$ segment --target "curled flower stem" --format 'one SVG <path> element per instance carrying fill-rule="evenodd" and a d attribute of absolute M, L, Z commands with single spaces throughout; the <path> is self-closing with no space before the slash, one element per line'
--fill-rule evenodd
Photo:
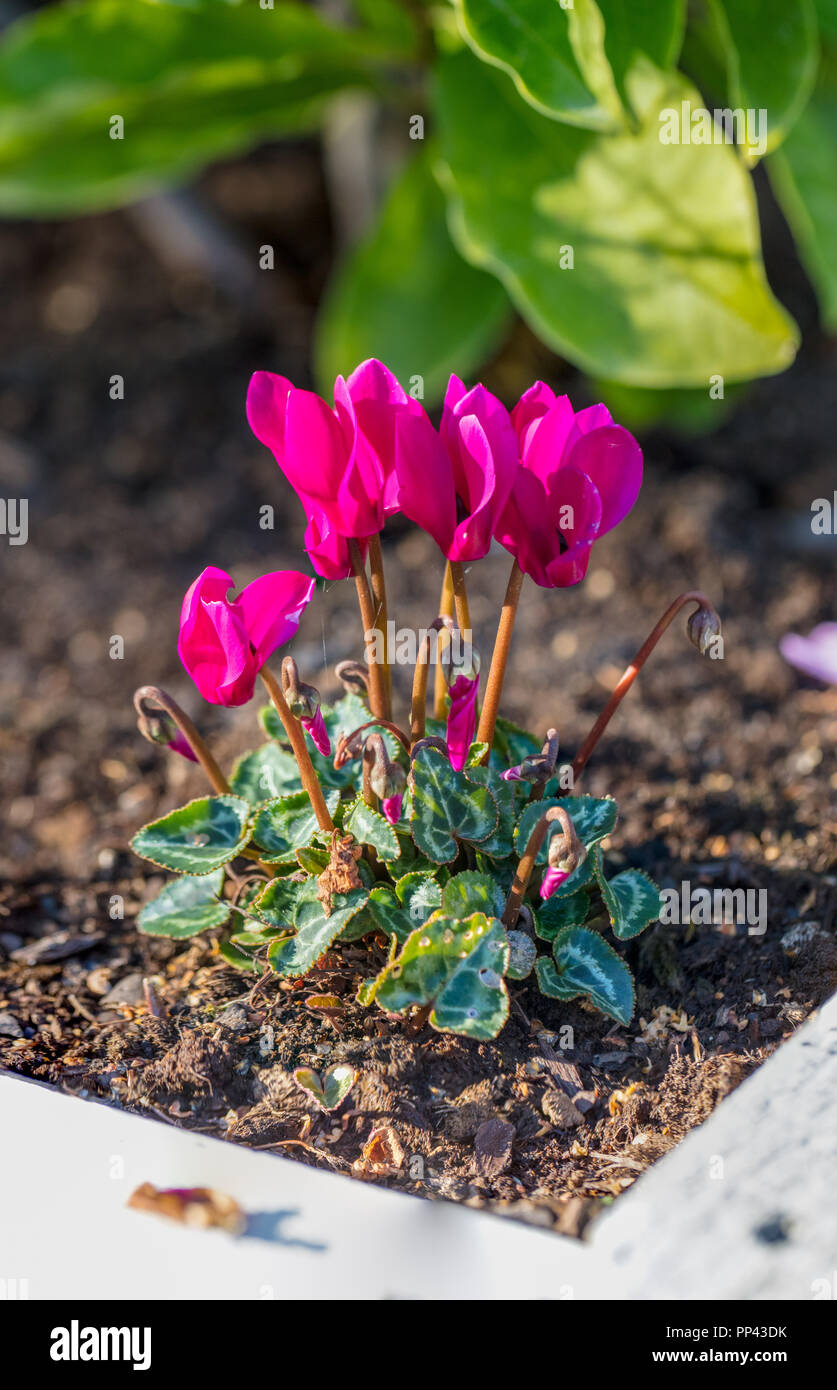
<path fill-rule="evenodd" d="M 356 540 L 350 539 L 348 543 L 355 576 L 357 593 L 364 633 L 364 638 L 369 677 L 369 691 L 371 712 L 378 718 L 386 718 L 385 710 L 384 687 L 381 667 L 376 662 L 376 644 L 375 640 L 376 622 L 374 604 L 359 545 Z"/>
<path fill-rule="evenodd" d="M 369 556 L 372 594 L 375 608 L 376 624 L 383 635 L 384 643 L 384 661 L 382 667 L 382 679 L 384 703 L 383 715 L 388 719 L 392 719 L 392 681 L 388 640 L 388 610 L 384 569 L 380 535 L 376 534 L 369 538 Z"/>
<path fill-rule="evenodd" d="M 464 641 L 471 641 L 471 622 L 466 589 L 464 568 L 462 561 L 450 561 L 449 565 L 453 592 L 453 596 L 457 625 Z"/>
<path fill-rule="evenodd" d="M 648 657 L 679 611 L 689 602 L 695 602 L 701 610 L 711 617 L 720 631 L 720 620 L 713 606 L 701 591 L 687 591 L 678 596 L 664 613 L 624 672 L 609 699 L 583 743 L 572 764 L 573 784 L 581 775 L 596 745 L 622 700 L 630 688 Z"/>
<path fill-rule="evenodd" d="M 260 675 L 285 730 L 298 766 L 303 786 L 312 804 L 320 829 L 330 832 L 335 829 L 330 815 L 306 745 L 304 732 L 300 723 L 290 711 L 279 683 L 267 666 L 262 666 Z"/>
<path fill-rule="evenodd" d="M 476 740 L 488 744 L 487 760 L 493 741 L 514 625 L 524 576 L 518 562 L 514 560 L 511 570 L 497 631 Z"/>
<path fill-rule="evenodd" d="M 428 680 L 428 669 L 431 641 L 431 632 L 440 633 L 437 642 L 437 674 L 442 671 L 441 652 L 442 635 L 453 628 L 452 616 L 441 615 L 433 621 L 420 647 L 414 673 L 411 704 L 411 721 L 410 740 L 412 745 L 425 736 L 426 724 L 426 703 Z"/>
<path fill-rule="evenodd" d="M 434 688 L 434 715 L 437 720 L 443 721 L 445 717 L 445 699 L 447 688 L 442 661 L 442 653 L 449 640 L 443 633 L 440 638 L 437 654 Z M 453 618 L 454 607 L 453 582 L 449 560 L 445 568 L 439 607 L 440 617 Z"/>
<path fill-rule="evenodd" d="M 551 823 L 557 821 L 561 823 L 567 841 L 572 839 L 574 831 L 569 815 L 563 807 L 551 807 L 540 817 L 530 835 L 524 853 L 519 862 L 502 917 L 503 924 L 510 929 L 515 927 L 536 861 Z"/>
<path fill-rule="evenodd" d="M 335 770 L 339 770 L 351 759 L 360 755 L 360 748 L 357 744 L 353 752 L 352 745 L 357 738 L 365 729 L 375 726 L 385 728 L 397 738 L 406 752 L 410 753 L 410 741 L 402 730 L 392 722 L 382 719 L 373 719 L 363 724 L 348 734 L 342 735 L 335 750 L 334 761 Z"/>
<path fill-rule="evenodd" d="M 143 686 L 136 690 L 133 699 L 141 732 L 148 715 L 145 705 L 162 710 L 169 715 L 187 742 L 215 791 L 221 795 L 230 794 L 231 788 L 221 769 L 202 738 L 193 722 L 172 697 L 159 687 Z"/>

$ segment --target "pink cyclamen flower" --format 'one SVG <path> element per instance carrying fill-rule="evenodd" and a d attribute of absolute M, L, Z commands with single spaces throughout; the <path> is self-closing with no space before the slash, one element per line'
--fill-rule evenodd
<path fill-rule="evenodd" d="M 579 583 L 585 576 L 594 541 L 624 519 L 636 501 L 642 481 L 642 453 L 634 437 L 615 422 L 602 403 L 575 413 L 567 396 L 557 397 L 545 383 L 537 382 L 521 397 L 511 416 L 518 437 L 521 463 L 510 497 L 495 530 L 496 537 L 517 560 L 522 570 L 543 587 L 563 587 Z"/>
<path fill-rule="evenodd" d="M 244 588 L 236 600 L 227 597 L 234 586 L 232 578 L 220 569 L 208 566 L 189 588 L 182 604 L 178 650 L 183 665 L 207 701 L 229 707 L 245 704 L 252 697 L 258 672 L 274 651 L 289 640 L 297 629 L 302 613 L 312 597 L 315 580 L 296 571 L 273 572 L 260 577 Z"/>
<path fill-rule="evenodd" d="M 396 824 L 400 818 L 403 798 L 403 793 L 399 793 L 383 799 L 381 803 L 382 810 L 385 817 L 390 824 Z"/>
<path fill-rule="evenodd" d="M 837 623 L 830 622 L 817 625 L 806 638 L 793 632 L 786 635 L 780 640 L 780 650 L 786 661 L 809 676 L 826 683 L 837 685 Z"/>
<path fill-rule="evenodd" d="M 396 419 L 401 415 L 426 417 L 419 402 L 408 396 L 390 370 L 373 358 L 361 364 L 347 379 L 336 378 L 333 409 L 314 393 L 296 388 L 286 378 L 264 371 L 253 374 L 247 396 L 247 417 L 253 432 L 274 454 L 278 464 L 300 498 L 308 520 L 305 544 L 316 569 L 327 578 L 346 578 L 353 572 L 347 540 L 363 541 L 381 530 L 386 517 L 398 511 L 398 486 L 394 463 Z"/>
<path fill-rule="evenodd" d="M 451 766 L 456 770 L 461 770 L 465 764 L 473 740 L 476 727 L 476 706 L 479 683 L 479 676 L 458 675 L 450 687 L 450 705 L 447 718 L 446 739 Z"/>
<path fill-rule="evenodd" d="M 518 469 L 518 444 L 510 417 L 503 404 L 480 384 L 468 391 L 457 376 L 451 376 L 444 404 L 440 432 L 435 431 L 426 416 L 402 415 L 396 421 L 396 467 L 400 510 L 430 534 L 450 561 L 473 561 L 483 557 L 489 549 L 494 530 L 507 503 Z"/>
<path fill-rule="evenodd" d="M 315 746 L 322 755 L 328 757 L 331 752 L 331 745 L 321 708 L 319 706 L 312 718 L 300 717 L 300 722 L 308 734 Z"/>
<path fill-rule="evenodd" d="M 569 872 L 556 868 L 548 867 L 544 875 L 539 891 L 539 895 L 542 900 L 547 900 L 569 876 Z"/>

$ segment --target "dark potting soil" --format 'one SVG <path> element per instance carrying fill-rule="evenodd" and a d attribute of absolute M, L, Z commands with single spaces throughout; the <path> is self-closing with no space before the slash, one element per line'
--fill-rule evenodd
<path fill-rule="evenodd" d="M 504 712 L 539 733 L 555 723 L 569 758 L 646 633 L 679 590 L 702 587 L 724 616 L 724 660 L 701 660 L 676 621 L 623 704 L 579 786 L 618 799 L 621 817 L 607 854 L 612 868 L 642 866 L 664 886 L 763 890 L 764 933 L 739 921 L 658 926 L 623 949 L 637 977 L 638 1007 L 630 1027 L 617 1027 L 588 1007 L 545 1000 L 529 981 L 511 985 L 511 1019 L 496 1041 L 479 1045 L 360 1009 L 353 996 L 380 948 L 373 942 L 333 951 L 304 982 L 255 981 L 220 963 L 212 934 L 180 944 L 138 935 L 134 918 L 164 879 L 126 848 L 138 825 L 204 791 L 199 770 L 142 742 L 135 729 L 130 694 L 139 683 L 162 683 L 192 712 L 223 763 L 258 742 L 253 707 L 228 712 L 203 706 L 178 665 L 175 648 L 180 596 L 204 564 L 223 565 L 240 585 L 267 568 L 303 567 L 301 514 L 273 462 L 248 433 L 242 408 L 249 371 L 266 366 L 304 382 L 312 319 L 332 251 L 316 152 L 300 145 L 216 169 L 200 193 L 229 219 L 251 264 L 266 240 L 277 246 L 277 271 L 260 275 L 257 295 L 222 293 L 199 274 L 159 262 L 128 213 L 45 226 L 0 226 L 0 266 L 6 286 L 0 421 L 1 495 L 29 498 L 29 543 L 2 547 L 4 651 L 0 687 L 4 830 L 0 851 L 0 1066 L 182 1126 L 416 1192 L 496 1208 L 574 1233 L 709 1112 L 836 988 L 837 691 L 805 682 L 781 661 L 777 639 L 835 614 L 835 538 L 811 535 L 810 506 L 837 482 L 833 345 L 817 335 L 807 291 L 788 259 L 785 231 L 767 219 L 772 280 L 809 332 L 801 358 L 785 376 L 759 384 L 701 440 L 657 430 L 645 438 L 646 485 L 631 518 L 598 544 L 585 584 L 553 593 L 525 585 Z M 334 696 L 333 664 L 361 648 L 353 588 L 330 584 L 306 613 L 294 650 L 305 678 Z M 436 614 L 442 563 L 427 537 L 396 525 L 384 537 L 392 615 L 399 626 L 423 626 Z M 484 379 L 510 403 L 539 374 L 584 403 L 584 384 L 518 327 Z M 498 552 L 470 571 L 476 642 L 487 665 L 509 560 Z M 296 1065 L 355 1067 L 358 1081 L 338 1114 L 324 1117 L 288 1077 Z M 342 1001 L 332 1022 L 305 1003 L 324 989 Z M 411 671 L 397 669 L 397 699 L 404 718 Z M 125 400 L 109 399 L 112 374 L 124 376 Z M 276 508 L 274 530 L 259 526 L 266 505 Z"/>

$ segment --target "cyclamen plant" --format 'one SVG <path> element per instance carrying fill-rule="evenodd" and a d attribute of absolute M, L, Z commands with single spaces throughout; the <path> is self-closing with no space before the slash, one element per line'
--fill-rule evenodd
<path fill-rule="evenodd" d="M 370 972 L 358 991 L 359 1002 L 479 1040 L 497 1036 L 509 1013 L 508 981 L 534 975 L 542 994 L 564 1001 L 581 997 L 623 1025 L 634 1015 L 635 995 L 630 969 L 606 936 L 630 941 L 659 917 L 660 892 L 645 872 L 630 868 L 608 878 L 601 846 L 618 819 L 615 800 L 576 794 L 576 783 L 607 724 L 665 629 L 684 606 L 694 604 L 687 633 L 703 654 L 720 634 L 719 616 L 701 592 L 687 592 L 673 602 L 639 650 L 571 764 L 559 767 L 556 729 L 538 739 L 499 715 L 504 674 L 524 574 L 545 588 L 581 583 L 596 539 L 621 521 L 636 502 L 642 479 L 642 452 L 602 404 L 578 412 L 541 382 L 526 392 L 511 413 L 487 389 L 451 378 L 439 430 L 382 363 L 370 360 L 335 385 L 334 407 L 277 375 L 257 372 L 247 394 L 248 421 L 296 490 L 309 521 L 304 545 L 316 573 L 330 579 L 355 578 L 367 660 L 343 662 L 336 668 L 347 694 L 328 707 L 286 654 L 277 677 L 267 662 L 293 636 L 316 582 L 298 571 L 267 573 L 232 598 L 233 578 L 220 569 L 205 568 L 183 599 L 178 651 L 201 694 L 211 703 L 235 707 L 251 700 L 259 677 L 271 701 L 258 712 L 265 742 L 238 760 L 228 780 L 186 713 L 158 687 L 142 687 L 134 696 L 143 735 L 201 763 L 214 791 L 143 827 L 131 841 L 137 854 L 180 875 L 140 911 L 139 928 L 147 934 L 184 938 L 212 929 L 225 962 L 248 971 L 301 978 L 346 943 L 367 942 Z M 386 518 L 400 512 L 430 533 L 446 559 L 441 604 L 417 651 L 408 729 L 394 722 L 387 630 L 387 602 L 380 536 Z M 479 662 L 472 648 L 464 567 L 484 557 L 495 538 L 514 558 L 479 714 Z M 428 713 L 428 674 L 435 647 L 437 687 Z"/>

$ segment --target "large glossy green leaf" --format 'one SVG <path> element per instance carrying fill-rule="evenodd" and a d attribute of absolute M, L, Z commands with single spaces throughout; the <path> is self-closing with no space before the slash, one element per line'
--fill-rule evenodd
<path fill-rule="evenodd" d="M 837 174 L 837 79 L 836 75 L 833 81 L 820 83 L 812 98 L 786 139 L 781 149 L 769 157 L 767 164 L 771 182 L 797 241 L 801 257 L 818 294 L 823 322 L 827 329 L 837 330 Z"/>
<path fill-rule="evenodd" d="M 266 863 L 286 863 L 295 862 L 295 851 L 309 845 L 319 829 L 317 817 L 307 792 L 301 791 L 268 802 L 261 807 L 253 823 L 252 837 L 256 845 L 265 851 L 262 857 Z M 324 793 L 328 812 L 333 816 L 336 810 L 340 795 L 338 789 L 330 789 Z"/>
<path fill-rule="evenodd" d="M 598 0 L 598 7 L 604 22 L 604 46 L 619 96 L 627 107 L 631 105 L 627 87 L 627 76 L 639 56 L 646 55 L 659 69 L 668 69 L 676 64 L 684 34 L 686 0 Z"/>
<path fill-rule="evenodd" d="M 49 6 L 9 27 L 0 45 L 0 209 L 8 215 L 48 215 L 113 206 L 147 194 L 162 183 L 182 178 L 206 161 L 246 148 L 261 137 L 310 128 L 322 113 L 324 100 L 341 88 L 370 86 L 379 62 L 391 53 L 391 41 L 372 32 L 329 26 L 311 7 L 283 0 L 272 9 L 199 0 L 187 7 L 144 0 L 74 0 Z M 110 138 L 112 116 L 124 121 L 124 139 Z"/>
<path fill-rule="evenodd" d="M 160 866 L 182 873 L 196 875 L 208 874 L 235 858 L 246 845 L 249 837 L 250 807 L 244 799 L 234 796 L 216 796 L 197 799 L 140 829 L 131 841 L 132 847 L 137 854 Z"/>
<path fill-rule="evenodd" d="M 767 127 L 762 129 L 763 145 L 759 144 L 754 130 L 744 145 L 745 156 L 752 164 L 779 145 L 805 106 L 814 84 L 818 62 L 817 20 L 812 0 L 795 0 L 791 5 L 785 0 L 710 0 L 724 52 L 731 107 L 765 112 Z"/>
<path fill-rule="evenodd" d="M 251 806 L 258 806 L 269 800 L 302 790 L 298 766 L 293 755 L 274 743 L 267 743 L 260 748 L 244 754 L 236 763 L 230 777 L 230 782 L 233 792 L 247 799 Z"/>
<path fill-rule="evenodd" d="M 507 72 L 524 99 L 545 114 L 571 124 L 597 130 L 610 129 L 621 123 L 622 111 L 610 71 L 604 59 L 604 27 L 599 10 L 587 0 L 576 0 L 572 7 L 563 6 L 555 0 L 545 4 L 543 0 L 456 0 L 459 23 L 465 38 L 480 59 Z"/>
<path fill-rule="evenodd" d="M 755 201 L 750 179 L 732 146 L 662 144 L 660 114 L 688 100 L 700 105 L 699 93 L 678 74 L 662 74 L 646 60 L 637 60 L 626 80 L 642 125 L 636 133 L 599 135 L 565 126 L 540 116 L 517 95 L 511 83 L 464 50 L 441 59 L 437 69 L 438 108 L 444 163 L 440 173 L 451 200 L 452 226 L 461 251 L 473 262 L 495 271 L 528 322 L 556 350 L 591 372 L 641 386 L 707 385 L 715 373 L 732 382 L 781 370 L 793 359 L 797 341 L 795 326 L 771 295 L 764 276 Z M 566 247 L 572 248 L 573 267 L 566 260 Z"/>
<path fill-rule="evenodd" d="M 438 1031 L 450 1031 L 481 1040 L 495 1037 L 508 1017 L 509 1003 L 503 977 L 508 966 L 509 948 L 502 924 L 479 913 L 460 921 L 437 914 L 411 934 L 398 956 L 385 967 L 366 999 L 373 997 L 388 1012 L 403 1013 L 412 1005 L 434 1005 L 428 1020 Z"/>
<path fill-rule="evenodd" d="M 184 876 L 166 885 L 155 899 L 145 905 L 138 915 L 137 922 L 139 930 L 145 934 L 181 939 L 193 936 L 206 929 L 220 927 L 229 919 L 231 904 L 218 899 L 224 880 L 224 868 L 211 873 L 198 877 Z"/>
<path fill-rule="evenodd" d="M 447 226 L 445 200 L 431 170 L 431 151 L 414 156 L 392 187 L 376 229 L 340 265 L 323 301 L 317 325 L 315 355 L 318 376 L 324 393 L 330 391 L 337 373 L 347 375 L 358 363 L 372 356 L 386 362 L 408 391 L 415 386 L 428 408 L 442 398 L 451 372 L 467 377 L 476 371 L 497 346 L 511 318 L 511 306 L 500 282 L 464 261 L 454 246 Z"/>

